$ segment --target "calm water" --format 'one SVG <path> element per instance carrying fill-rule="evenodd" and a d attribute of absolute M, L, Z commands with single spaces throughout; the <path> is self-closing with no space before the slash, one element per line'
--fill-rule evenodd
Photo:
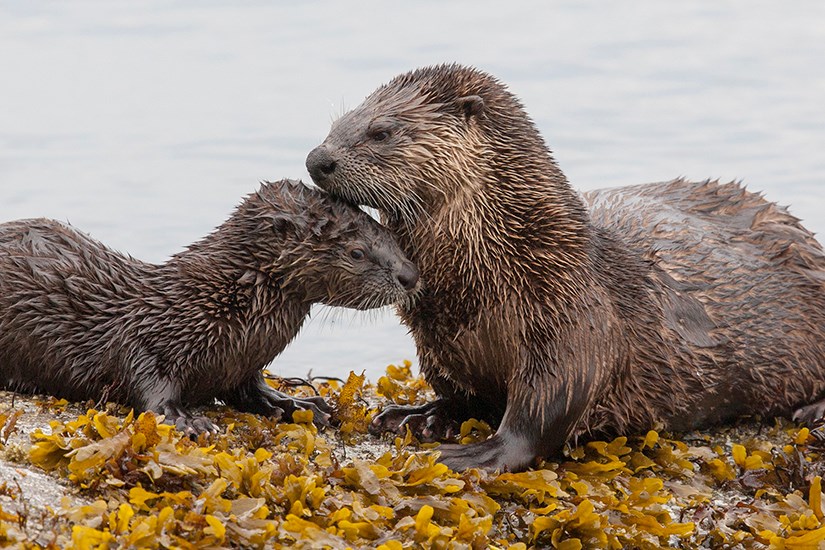
<path fill-rule="evenodd" d="M 787 205 L 815 232 L 825 233 L 825 5 L 816 1 L 757 6 L 755 2 L 635 2 L 631 8 L 613 3 L 578 1 L 527 4 L 478 1 L 409 3 L 361 2 L 358 9 L 332 2 L 274 3 L 162 2 L 126 3 L 91 2 L 39 3 L 20 0 L 0 3 L 0 221 L 41 215 L 69 221 L 109 245 L 143 259 L 159 262 L 211 230 L 260 179 L 308 178 L 303 164 L 306 153 L 326 135 L 331 120 L 396 74 L 421 65 L 450 61 L 474 64 L 499 76 L 522 98 L 573 184 L 582 189 L 669 179 L 673 177 L 737 179 Z M 321 310 L 271 369 L 283 375 L 326 374 L 345 376 L 350 369 L 365 370 L 373 380 L 387 363 L 414 357 L 414 346 L 390 310 L 362 317 L 349 312 Z"/>

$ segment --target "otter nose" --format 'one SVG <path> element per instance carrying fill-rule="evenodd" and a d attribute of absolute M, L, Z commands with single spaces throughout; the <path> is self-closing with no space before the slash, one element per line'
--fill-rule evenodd
<path fill-rule="evenodd" d="M 336 162 L 329 150 L 325 145 L 320 145 L 311 151 L 308 155 L 306 161 L 306 167 L 311 177 L 316 184 L 320 184 L 320 182 L 326 180 L 335 170 L 336 166 Z"/>
<path fill-rule="evenodd" d="M 409 262 L 404 262 L 396 278 L 405 290 L 412 290 L 418 282 L 420 274 L 418 268 L 413 264 Z"/>

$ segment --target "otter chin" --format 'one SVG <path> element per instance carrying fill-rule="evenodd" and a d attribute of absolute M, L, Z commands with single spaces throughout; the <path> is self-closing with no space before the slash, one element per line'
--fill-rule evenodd
<path fill-rule="evenodd" d="M 307 167 L 315 183 L 342 199 L 380 209 L 382 219 L 421 273 L 422 291 L 416 302 L 400 306 L 399 313 L 416 341 L 420 368 L 439 398 L 420 407 L 389 406 L 372 421 L 373 433 L 413 431 L 423 440 L 448 439 L 460 421 L 472 416 L 491 421 L 498 429 L 487 441 L 468 445 L 441 445 L 441 460 L 452 468 L 522 469 L 557 452 L 570 439 L 639 433 L 654 427 L 680 431 L 727 422 L 743 415 L 790 415 L 811 423 L 823 417 L 825 390 L 825 255 L 820 244 L 789 212 L 734 183 L 677 180 L 579 194 L 572 188 L 519 100 L 495 76 L 461 65 L 440 65 L 415 70 L 392 79 L 334 123 L 326 140 L 307 156 Z"/>

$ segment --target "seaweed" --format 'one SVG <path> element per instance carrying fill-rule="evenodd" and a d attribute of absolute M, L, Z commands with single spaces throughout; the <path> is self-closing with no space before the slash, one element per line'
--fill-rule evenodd
<path fill-rule="evenodd" d="M 111 405 L 50 423 L 49 429 L 35 429 L 22 463 L 66 481 L 83 503 L 65 501 L 50 509 L 49 531 L 26 528 L 31 511 L 9 505 L 27 497 L 15 484 L 0 483 L 0 543 L 24 547 L 117 548 L 276 548 L 280 547 L 333 548 L 563 548 L 812 548 L 825 541 L 822 502 L 821 444 L 807 429 L 785 421 L 744 423 L 737 426 L 676 436 L 656 432 L 567 447 L 562 456 L 521 473 L 454 472 L 437 461 L 438 446 L 418 444 L 410 434 L 380 441 L 367 435 L 367 427 L 381 399 L 413 404 L 433 397 L 430 388 L 405 365 L 391 365 L 375 385 L 354 373 L 342 384 L 334 380 L 315 382 L 315 388 L 293 388 L 292 393 L 316 391 L 333 402 L 340 427 L 319 433 L 309 411 L 297 411 L 287 423 L 223 408 L 207 411 L 224 432 L 192 441 L 149 412 L 139 414 Z M 492 428 L 474 419 L 461 426 L 460 441 L 467 443 L 488 437 Z M 12 408 L 0 411 L 0 435 L 16 431 L 28 412 Z M 49 404 L 61 412 L 66 402 Z"/>

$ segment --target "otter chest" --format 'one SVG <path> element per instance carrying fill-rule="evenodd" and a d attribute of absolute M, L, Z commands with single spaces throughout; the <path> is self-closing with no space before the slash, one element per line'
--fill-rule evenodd
<path fill-rule="evenodd" d="M 516 351 L 518 347 L 498 316 L 493 315 L 489 317 L 478 317 L 468 324 L 454 324 L 440 317 L 436 323 L 432 319 L 422 318 L 413 332 L 421 356 L 422 368 L 429 379 L 430 372 L 448 380 L 458 389 L 470 395 L 488 396 L 492 399 L 506 395 L 508 377 L 518 360 Z"/>

